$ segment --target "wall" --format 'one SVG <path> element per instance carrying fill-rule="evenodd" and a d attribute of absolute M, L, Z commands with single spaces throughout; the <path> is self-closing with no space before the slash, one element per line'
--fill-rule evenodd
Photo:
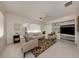
<path fill-rule="evenodd" d="M 4 17 L 1 11 L 0 13 L 0 51 L 4 48 L 5 44 L 4 33 Z"/>
<path fill-rule="evenodd" d="M 52 21 L 47 22 L 48 24 L 53 23 L 65 21 L 75 19 L 77 18 L 77 14 L 75 13 L 73 14 L 72 14 L 65 16 L 55 19 L 51 20 Z"/>
<path fill-rule="evenodd" d="M 19 24 L 20 26 L 20 30 L 17 31 L 19 31 L 21 36 L 23 36 L 23 32 L 24 34 L 23 30 L 23 26 L 22 25 L 26 23 L 32 23 L 37 24 L 41 24 L 41 22 L 39 22 L 35 20 L 36 21 L 28 19 L 20 16 L 8 13 L 6 14 L 7 24 L 7 44 L 9 44 L 13 43 L 13 35 L 15 34 L 14 25 L 15 24 Z"/>
<path fill-rule="evenodd" d="M 41 25 L 41 30 L 42 32 L 45 31 L 45 24 L 43 22 Z"/>
<path fill-rule="evenodd" d="M 47 23 L 45 26 L 46 31 L 50 33 L 52 31 L 56 30 L 54 28 L 56 27 L 53 25 L 51 25 L 56 23 L 57 24 L 58 23 L 58 26 L 57 27 L 59 27 L 60 24 L 59 23 L 61 23 L 61 25 L 70 24 L 70 23 L 73 23 L 73 22 L 65 22 L 65 23 L 61 23 L 61 22 L 68 21 L 73 19 L 76 20 L 77 16 L 76 14 L 71 14 L 72 15 L 64 16 L 64 17 L 60 17 L 61 18 L 54 19 L 48 22 Z M 75 43 L 76 43 L 76 38 L 75 38 Z M 46 33 L 46 37 L 48 33 Z M 59 35 L 57 34 L 58 35 L 58 39 L 60 34 Z M 75 31 L 75 33 L 78 33 Z M 75 36 L 76 37 L 77 34 Z M 75 22 L 74 22 L 75 23 Z"/>
<path fill-rule="evenodd" d="M 1 37 L 0 38 L 0 53 L 6 46 L 6 24 L 5 13 L 5 9 L 1 3 L 0 4 L 0 10 L 3 14 L 4 17 L 3 22 L 3 30 L 4 28 L 3 32 L 3 36 Z M 0 14 L 0 16 L 1 16 L 1 15 Z M 0 20 L 1 20 L 1 19 L 0 18 Z"/>
<path fill-rule="evenodd" d="M 79 46 L 79 32 L 75 33 L 77 34 L 76 37 L 76 41 L 78 46 Z M 79 3 L 78 5 L 77 16 L 79 16 Z M 77 19 L 76 21 L 76 31 L 77 29 Z M 79 47 L 78 47 L 78 48 L 79 48 Z"/>
<path fill-rule="evenodd" d="M 49 38 L 47 37 L 48 35 L 49 34 L 52 32 L 52 24 L 47 24 L 43 27 L 45 27 L 46 35 L 45 33 L 45 38 Z"/>
<path fill-rule="evenodd" d="M 2 12 L 0 10 L 0 37 L 2 37 L 4 33 L 4 17 Z"/>

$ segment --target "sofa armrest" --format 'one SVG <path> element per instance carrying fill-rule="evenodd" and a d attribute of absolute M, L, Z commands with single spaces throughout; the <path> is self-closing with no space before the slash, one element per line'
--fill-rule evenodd
<path fill-rule="evenodd" d="M 31 40 L 23 44 L 22 45 L 22 50 L 24 53 L 38 46 L 38 39 L 33 39 L 35 40 Z"/>

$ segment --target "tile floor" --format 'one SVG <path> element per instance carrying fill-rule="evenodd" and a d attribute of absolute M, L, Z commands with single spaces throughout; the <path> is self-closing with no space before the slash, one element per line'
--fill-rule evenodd
<path fill-rule="evenodd" d="M 40 58 L 78 58 L 79 57 L 79 53 L 78 50 L 77 45 L 76 45 L 73 43 L 69 41 L 65 40 L 58 40 L 58 41 L 44 52 L 37 57 Z M 0 52 L 0 57 L 3 58 L 23 58 L 23 54 L 21 50 L 21 44 L 14 44 L 7 46 L 2 52 L 1 54 Z M 26 58 L 34 58 L 34 56 L 31 52 L 27 52 L 29 53 L 26 53 Z"/>

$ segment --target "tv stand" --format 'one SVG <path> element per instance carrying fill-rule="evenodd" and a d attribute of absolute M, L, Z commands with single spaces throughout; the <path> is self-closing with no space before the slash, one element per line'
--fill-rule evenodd
<path fill-rule="evenodd" d="M 72 40 L 75 40 L 75 35 L 71 35 L 65 34 L 60 34 L 60 39 Z"/>

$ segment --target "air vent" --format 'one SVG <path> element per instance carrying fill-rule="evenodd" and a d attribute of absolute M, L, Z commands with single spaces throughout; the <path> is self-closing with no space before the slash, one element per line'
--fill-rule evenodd
<path fill-rule="evenodd" d="M 65 7 L 66 7 L 70 6 L 72 3 L 72 1 L 71 1 L 67 3 L 66 2 Z"/>

